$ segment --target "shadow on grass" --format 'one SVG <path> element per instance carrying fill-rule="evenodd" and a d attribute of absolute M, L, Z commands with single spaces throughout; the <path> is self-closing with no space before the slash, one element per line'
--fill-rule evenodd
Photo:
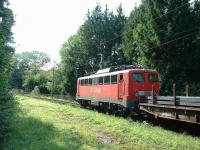
<path fill-rule="evenodd" d="M 50 150 L 68 149 L 69 150 L 81 149 L 84 145 L 85 143 L 84 138 L 83 138 L 76 132 L 72 130 L 74 129 L 67 129 L 60 131 L 56 129 L 53 125 L 47 122 L 43 122 L 37 119 L 29 117 L 30 118 L 18 118 L 18 120 L 15 124 L 13 130 L 14 131 L 10 133 L 9 138 L 6 145 L 5 146 L 5 150 L 9 150 L 13 149 L 18 150 L 24 149 L 43 150 L 47 149 Z"/>
<path fill-rule="evenodd" d="M 8 135 L 11 131 L 10 132 L 12 122 L 12 118 L 14 118 L 17 111 L 18 113 L 20 110 L 18 106 L 18 104 L 14 99 L 13 95 L 12 94 L 8 94 L 8 96 L 7 96 L 2 99 L 2 94 L 0 97 L 0 149 L 3 149 L 3 147 L 5 144 L 8 137 Z"/>

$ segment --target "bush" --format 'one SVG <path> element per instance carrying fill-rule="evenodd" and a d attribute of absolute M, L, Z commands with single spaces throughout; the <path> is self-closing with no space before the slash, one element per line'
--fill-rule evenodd
<path fill-rule="evenodd" d="M 5 142 L 6 138 L 6 137 L 9 131 L 10 127 L 10 123 L 11 119 L 15 113 L 17 109 L 15 108 L 17 108 L 16 101 L 15 103 L 14 98 L 12 94 L 7 95 L 4 99 L 0 99 L 0 150 Z"/>
<path fill-rule="evenodd" d="M 32 90 L 31 94 L 36 95 L 40 95 L 41 93 L 40 94 L 40 90 L 37 85 L 36 87 L 35 85 L 34 90 Z"/>
<path fill-rule="evenodd" d="M 189 96 L 200 96 L 200 83 L 196 82 L 193 82 L 189 84 Z"/>

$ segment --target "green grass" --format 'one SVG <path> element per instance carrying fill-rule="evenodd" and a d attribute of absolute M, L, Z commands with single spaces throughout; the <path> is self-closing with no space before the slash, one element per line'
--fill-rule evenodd
<path fill-rule="evenodd" d="M 151 150 L 158 149 L 189 149 L 187 150 L 196 149 L 200 149 L 200 138 L 197 138 L 182 134 L 177 133 L 163 129 L 159 127 L 153 127 L 144 122 L 142 123 L 130 121 L 125 119 L 107 115 L 67 105 L 62 105 L 28 97 L 17 96 L 17 100 L 21 111 L 12 120 L 12 125 L 8 140 L 5 146 L 5 150 L 44 150 L 46 149 L 51 150 L 64 149 L 71 150 L 84 149 L 88 150 L 93 149 L 119 149 L 128 150 L 151 149 Z"/>

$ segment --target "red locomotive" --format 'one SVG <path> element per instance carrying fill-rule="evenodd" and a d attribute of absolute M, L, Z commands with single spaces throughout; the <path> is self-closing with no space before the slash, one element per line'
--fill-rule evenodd
<path fill-rule="evenodd" d="M 144 69 L 131 68 L 131 69 L 126 68 L 122 69 L 110 68 L 100 70 L 95 74 L 78 78 L 77 83 L 77 90 L 76 99 L 79 103 L 81 105 L 85 107 L 88 106 L 97 106 L 104 109 L 109 110 L 118 110 L 116 111 L 132 108 L 137 108 L 139 101 L 142 97 L 151 96 L 152 94 L 152 85 L 154 88 L 154 95 L 159 95 L 159 87 L 160 85 L 158 76 L 158 72 L 154 70 Z"/>

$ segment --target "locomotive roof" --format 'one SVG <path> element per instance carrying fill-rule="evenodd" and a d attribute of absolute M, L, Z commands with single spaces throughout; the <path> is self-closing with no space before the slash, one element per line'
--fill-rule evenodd
<path fill-rule="evenodd" d="M 83 79 L 95 77 L 99 77 L 109 75 L 115 75 L 121 73 L 127 73 L 131 71 L 145 71 L 156 72 L 156 70 L 148 69 L 125 69 L 127 70 L 122 70 L 118 71 L 105 73 L 97 74 L 93 74 L 91 75 L 78 78 L 79 79 Z"/>

